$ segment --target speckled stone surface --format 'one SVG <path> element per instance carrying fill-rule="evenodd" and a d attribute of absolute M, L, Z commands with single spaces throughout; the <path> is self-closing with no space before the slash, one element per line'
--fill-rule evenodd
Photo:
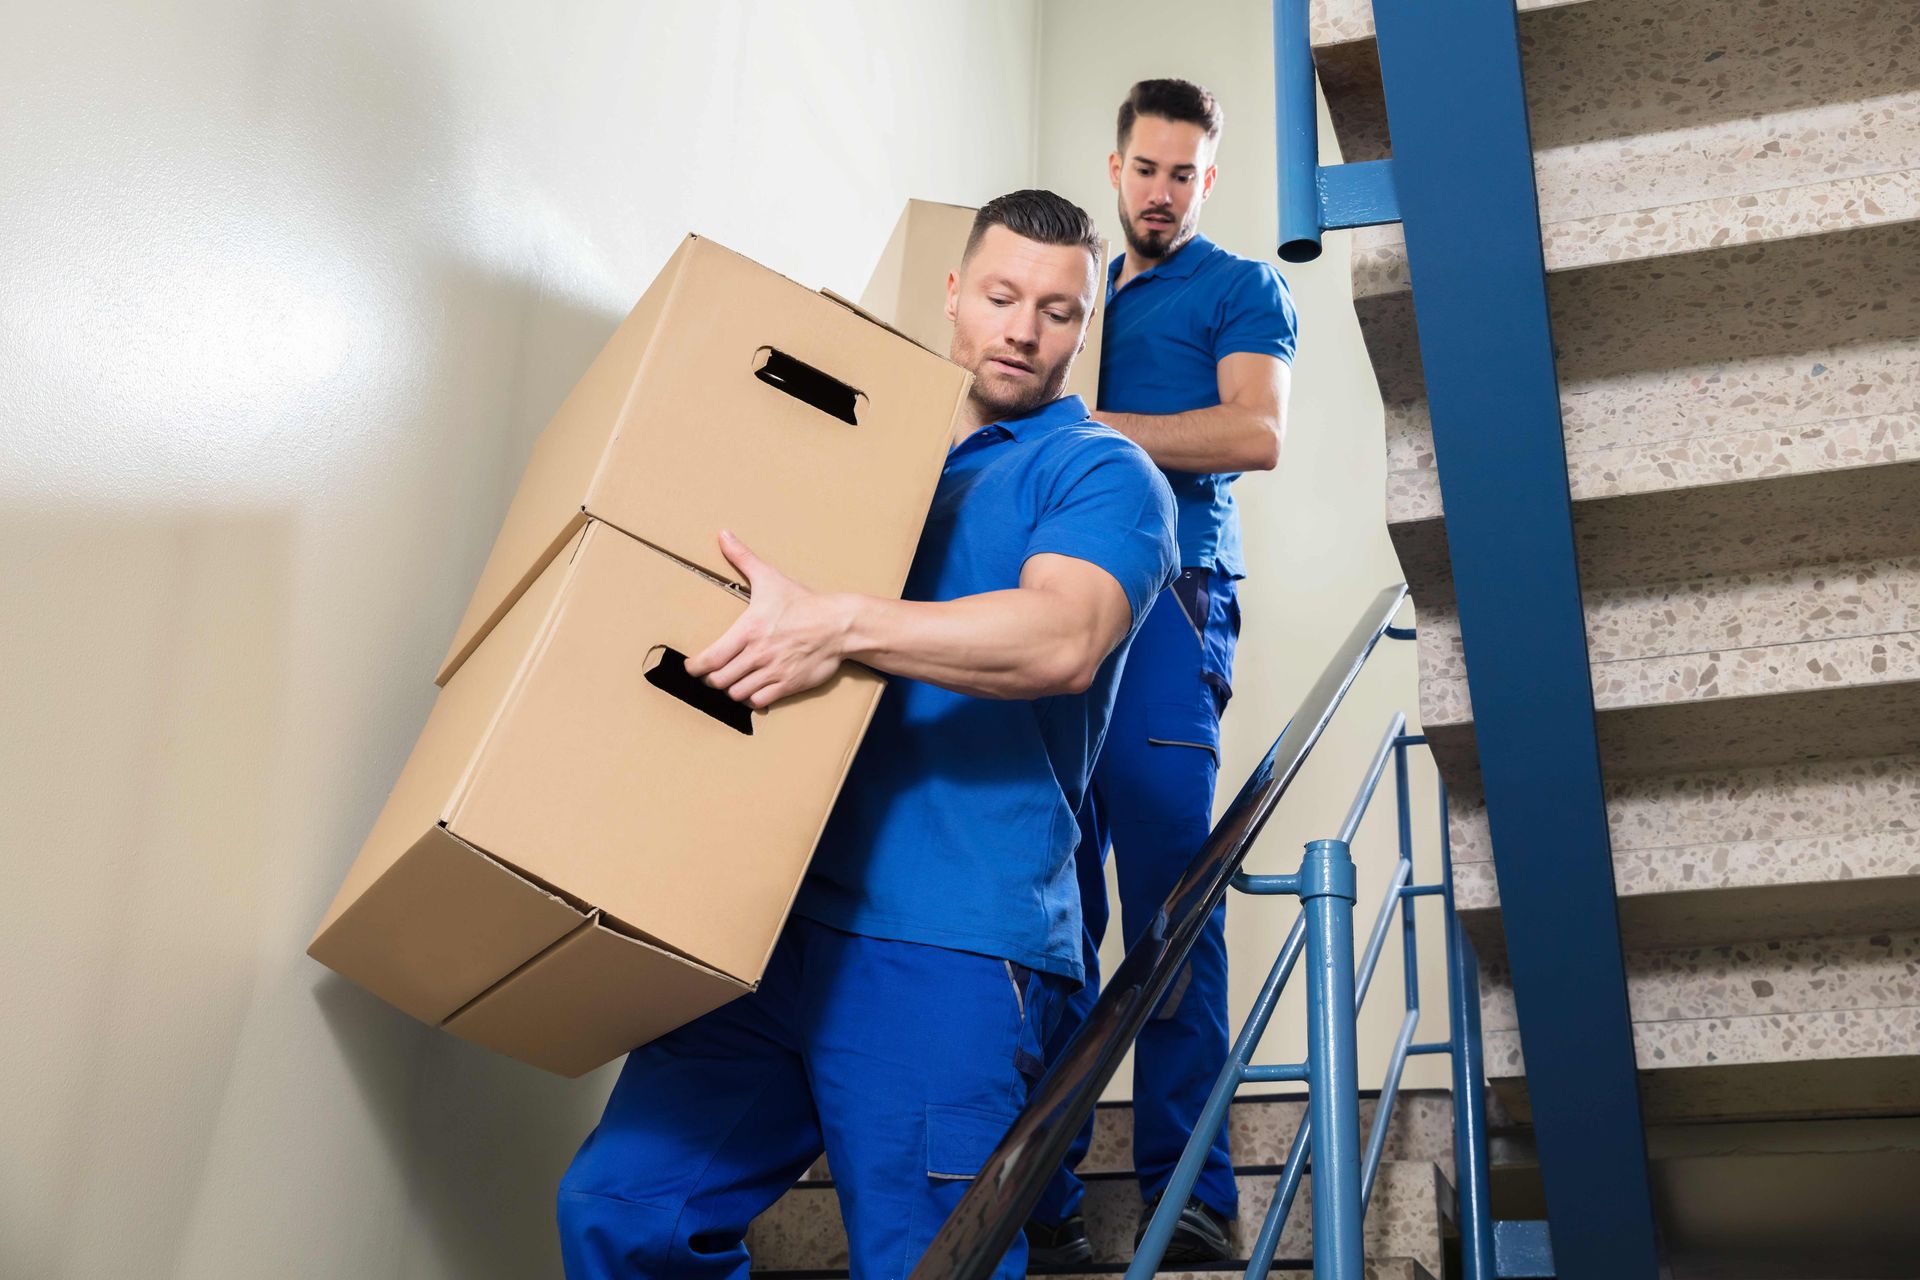
<path fill-rule="evenodd" d="M 1810 1116 L 1912 1114 L 1920 1103 L 1920 1008 L 1895 1008 L 1797 1014 L 1772 1014 L 1635 1024 L 1636 1057 L 1641 1070 L 1643 1109 L 1649 1121 Z M 1517 1118 L 1530 1119 L 1518 1031 L 1490 1032 L 1485 1036 L 1487 1075 Z"/>
<path fill-rule="evenodd" d="M 1727 195 L 1545 223 L 1542 228 L 1543 257 L 1548 272 L 1562 272 L 1605 264 L 1667 257 L 1733 245 L 1747 245 L 1920 219 L 1920 169 L 1899 169 L 1890 172 L 1826 179 L 1783 188 Z M 1351 278 L 1356 299 L 1407 291 L 1411 287 L 1403 232 L 1399 223 L 1356 229 L 1352 241 Z"/>
<path fill-rule="evenodd" d="M 1451 1168 L 1452 1116 L 1450 1096 L 1443 1091 L 1402 1091 L 1391 1116 L 1384 1158 L 1390 1160 L 1426 1160 Z M 1271 1100 L 1238 1101 L 1230 1112 L 1234 1164 L 1244 1167 L 1276 1166 L 1284 1162 L 1305 1109 L 1305 1100 Z M 1125 1172 L 1134 1169 L 1131 1107 L 1102 1107 L 1097 1113 L 1094 1138 L 1081 1171 L 1087 1174 Z M 1370 1132 L 1377 1100 L 1361 1098 L 1360 1115 L 1363 1132 Z"/>
<path fill-rule="evenodd" d="M 1846 563 L 1905 558 L 1916 550 L 1916 524 L 1906 513 L 1920 509 L 1920 463 L 1908 462 L 1768 477 L 1758 482 L 1693 487 L 1574 503 L 1574 532 L 1583 585 L 1590 592 L 1633 583 L 1673 582 L 1765 572 L 1812 563 Z M 1452 606 L 1453 594 L 1444 521 L 1437 518 L 1388 526 L 1406 580 L 1423 611 Z"/>
<path fill-rule="evenodd" d="M 1883 931 L 1920 931 L 1920 758 L 1908 756 L 1722 773 L 1667 776 L 1612 782 L 1606 790 L 1623 943 L 1630 949 L 1730 943 L 1756 938 L 1843 937 Z M 1483 957 L 1501 951 L 1498 891 L 1484 805 L 1469 796 L 1449 806 L 1456 904 Z"/>
<path fill-rule="evenodd" d="M 1730 842 L 1767 843 L 1865 837 L 1883 832 L 1910 833 L 1920 829 L 1920 755 L 1854 760 L 1813 765 L 1769 767 L 1739 772 L 1664 776 L 1609 783 L 1606 796 L 1615 853 L 1629 851 L 1657 860 L 1680 848 L 1716 849 Z M 1476 796 L 1456 794 L 1450 810 L 1449 838 L 1455 863 L 1486 863 L 1493 856 L 1484 805 Z M 1675 873 L 1682 883 L 1693 877 L 1684 871 Z"/>
<path fill-rule="evenodd" d="M 1759 206 L 1718 211 L 1702 207 L 1721 200 L 1838 183 L 1913 167 L 1920 145 L 1920 31 L 1910 7 L 1893 0 L 1823 0 L 1820 4 L 1701 5 L 1691 0 L 1613 0 L 1522 15 L 1519 27 L 1543 224 L 1589 223 L 1574 239 L 1609 241 L 1614 253 L 1672 252 L 1676 243 L 1712 239 L 1723 227 L 1731 238 Z M 1321 78 L 1344 157 L 1351 162 L 1391 154 L 1373 50 L 1350 37 L 1317 53 Z M 1323 30 L 1357 33 L 1353 20 L 1329 14 Z M 1802 200 L 1801 215 L 1819 216 L 1816 207 Z"/>
<path fill-rule="evenodd" d="M 1703 494 L 1692 506 L 1632 506 L 1632 524 L 1644 528 L 1654 516 L 1669 525 L 1706 502 L 1723 518 L 1757 480 L 1894 466 L 1920 459 L 1920 223 L 1905 224 L 1556 275 L 1549 279 L 1570 487 L 1576 502 L 1736 485 L 1737 491 Z M 1410 305 L 1403 295 L 1356 304 L 1383 394 L 1387 420 L 1389 522 L 1397 525 L 1431 521 L 1442 509 Z M 1648 576 L 1675 577 L 1655 560 Z"/>
<path fill-rule="evenodd" d="M 1431 1161 L 1451 1175 L 1452 1121 L 1451 1095 L 1445 1090 L 1401 1090 L 1391 1118 L 1383 1159 Z M 1273 1167 L 1284 1163 L 1306 1107 L 1305 1098 L 1273 1097 L 1241 1097 L 1229 1112 L 1234 1163 L 1241 1168 Z M 1133 1108 L 1124 1105 L 1102 1105 L 1097 1109 L 1094 1137 L 1080 1171 L 1086 1175 L 1130 1172 L 1135 1166 L 1132 1149 Z M 1378 1098 L 1362 1097 L 1359 1103 L 1362 1131 L 1370 1134 Z M 806 1181 L 826 1181 L 832 1176 L 824 1156 L 807 1172 Z"/>
<path fill-rule="evenodd" d="M 1920 752 L 1920 681 L 1857 685 L 1838 683 L 1797 692 L 1707 699 L 1689 702 L 1653 702 L 1602 712 L 1597 718 L 1601 760 L 1609 778 L 1621 779 L 1690 771 L 1739 770 L 1777 764 L 1806 763 Z M 1425 725 L 1437 766 L 1450 787 L 1466 792 L 1478 791 L 1478 754 L 1471 722 Z"/>
<path fill-rule="evenodd" d="M 1920 1106 L 1920 1080 L 1910 1056 L 1720 1064 L 1639 1072 L 1643 1115 L 1649 1124 L 1821 1118 L 1911 1116 Z M 1517 1122 L 1531 1122 L 1531 1110 L 1524 1076 L 1494 1076 L 1491 1096 L 1498 1097 Z"/>
<path fill-rule="evenodd" d="M 1371 1257 L 1412 1259 L 1435 1275 L 1441 1274 L 1440 1198 L 1445 1184 L 1434 1164 L 1425 1162 L 1382 1161 L 1366 1223 L 1364 1248 Z M 1131 1178 L 1090 1180 L 1083 1207 L 1096 1262 L 1117 1263 L 1130 1260 L 1141 1207 L 1137 1185 Z M 1272 1175 L 1243 1175 L 1240 1180 L 1241 1207 L 1233 1234 L 1237 1256 L 1246 1257 L 1272 1199 L 1278 1178 Z M 1303 1180 L 1280 1241 L 1277 1257 L 1299 1258 L 1311 1257 L 1312 1177 Z"/>
<path fill-rule="evenodd" d="M 1752 1017 L 1897 1009 L 1920 1010 L 1920 934 L 1908 933 L 1838 939 L 1818 938 L 1627 953 L 1628 992 L 1635 1025 L 1710 1020 L 1734 1021 Z M 1510 976 L 1502 959 L 1482 956 L 1482 1018 L 1486 1031 L 1514 1030 L 1518 1025 Z M 1907 1051 L 1920 1053 L 1920 1041 Z"/>
<path fill-rule="evenodd" d="M 1412 1259 L 1367 1259 L 1362 1267 L 1365 1280 L 1435 1280 L 1434 1275 Z M 1161 1269 L 1155 1273 L 1158 1280 L 1225 1280 L 1236 1273 L 1219 1270 L 1190 1271 Z M 1055 1280 L 1113 1280 L 1114 1271 L 1095 1273 L 1043 1273 L 1053 1276 Z M 1276 1265 L 1270 1273 L 1275 1276 L 1310 1275 L 1310 1269 Z"/>
<path fill-rule="evenodd" d="M 1371 40 L 1374 33 L 1371 0 L 1314 0 L 1311 9 L 1310 29 L 1312 44 L 1319 46 L 1357 40 Z M 1586 0 L 1517 0 L 1517 9 L 1522 12 L 1581 2 Z"/>
<path fill-rule="evenodd" d="M 1587 595 L 1589 654 L 1596 710 L 1604 711 L 1645 705 L 1786 693 L 1835 686 L 1885 684 L 1920 678 L 1920 560 L 1891 564 L 1817 568 L 1704 583 L 1663 584 L 1637 590 Z M 1427 726 L 1458 724 L 1473 718 L 1457 615 L 1429 608 L 1420 615 L 1421 718 Z"/>
<path fill-rule="evenodd" d="M 1377 1259 L 1412 1259 L 1434 1276 L 1441 1274 L 1441 1195 L 1450 1193 L 1437 1167 L 1427 1162 L 1382 1161 L 1366 1223 L 1366 1250 Z M 749 1231 L 748 1245 L 756 1271 L 846 1268 L 848 1255 L 843 1221 L 834 1188 L 827 1185 L 802 1183 L 761 1216 Z M 1129 1261 L 1141 1206 L 1137 1185 L 1131 1178 L 1102 1177 L 1090 1180 L 1083 1208 L 1096 1262 L 1107 1264 Z M 1245 1257 L 1274 1193 L 1277 1176 L 1261 1174 L 1240 1177 L 1241 1211 L 1234 1234 L 1239 1256 Z M 1311 1175 L 1303 1179 L 1278 1250 L 1282 1258 L 1311 1257 Z"/>
<path fill-rule="evenodd" d="M 831 1184 L 801 1182 L 755 1220 L 749 1229 L 746 1241 L 754 1270 L 791 1270 L 840 1269 L 849 1266 L 849 1254 L 844 1223 L 835 1189 Z"/>

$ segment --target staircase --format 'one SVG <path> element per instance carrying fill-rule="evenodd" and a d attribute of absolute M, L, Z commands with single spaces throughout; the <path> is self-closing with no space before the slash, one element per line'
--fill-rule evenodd
<path fill-rule="evenodd" d="M 1437 1280 L 1446 1274 L 1447 1242 L 1451 1235 L 1453 1117 L 1447 1092 L 1402 1091 L 1392 1113 L 1386 1148 L 1366 1226 L 1367 1280 Z M 847 1276 L 848 1250 L 829 1171 L 824 1161 L 754 1224 L 748 1239 L 755 1275 L 775 1280 Z M 1114 1277 L 1130 1262 L 1141 1203 L 1131 1161 L 1131 1106 L 1105 1103 L 1098 1110 L 1093 1144 L 1082 1169 L 1088 1187 L 1083 1208 L 1095 1254 L 1094 1268 L 1071 1275 Z M 1303 1097 L 1240 1097 L 1229 1114 L 1242 1203 L 1235 1239 L 1242 1261 L 1200 1271 L 1161 1270 L 1161 1277 L 1193 1276 L 1215 1280 L 1246 1271 L 1245 1254 L 1271 1199 L 1278 1173 L 1306 1108 Z M 1276 1274 L 1310 1272 L 1311 1178 L 1309 1174 L 1282 1238 Z M 1371 1125 L 1376 1098 L 1362 1097 L 1360 1115 L 1363 1132 Z"/>
<path fill-rule="evenodd" d="M 1920 1142 L 1908 1117 L 1920 1116 L 1920 10 L 1909 0 L 1519 0 L 1519 13 L 1568 466 L 1635 1043 L 1658 1205 L 1677 1275 L 1710 1274 L 1751 1256 L 1776 1275 L 1909 1275 L 1919 1238 Z M 1418 608 L 1422 721 L 1451 793 L 1454 884 L 1460 914 L 1484 961 L 1483 1010 L 1488 1076 L 1519 1124 L 1496 1171 L 1495 1217 L 1539 1215 L 1526 1175 L 1527 1090 L 1489 839 L 1403 240 L 1397 224 L 1353 233 L 1353 300 L 1385 403 L 1389 525 Z M 1320 0 L 1314 18 L 1315 61 L 1346 162 L 1391 155 L 1367 0 Z M 1741 1152 L 1767 1169 L 1735 1210 L 1716 1191 Z"/>

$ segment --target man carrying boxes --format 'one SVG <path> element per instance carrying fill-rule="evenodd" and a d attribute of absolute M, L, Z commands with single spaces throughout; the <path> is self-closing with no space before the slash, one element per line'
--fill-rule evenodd
<path fill-rule="evenodd" d="M 905 1276 L 1021 1107 L 1059 1004 L 1083 976 L 1074 820 L 1103 737 L 1126 645 L 1175 570 L 1174 509 L 1167 483 L 1142 450 L 1089 418 L 1082 400 L 1060 394 L 1093 308 L 1102 242 L 1085 212 L 1049 192 L 1023 191 L 997 199 L 979 211 L 961 268 L 948 281 L 953 360 L 974 374 L 901 600 L 801 586 L 729 534 L 721 549 L 751 588 L 751 602 L 719 639 L 684 662 L 684 670 L 739 703 L 780 713 L 856 662 L 892 676 L 758 988 L 631 1053 L 602 1118 L 561 1182 L 558 1213 L 568 1276 L 745 1277 L 747 1225 L 825 1151 L 839 1192 L 856 1276 Z M 1000 1275 L 1024 1275 L 1025 1242 L 1015 1242 Z"/>

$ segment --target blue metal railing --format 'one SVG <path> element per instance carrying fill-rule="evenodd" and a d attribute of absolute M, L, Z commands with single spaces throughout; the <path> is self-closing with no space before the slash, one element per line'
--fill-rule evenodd
<path fill-rule="evenodd" d="M 1275 0 L 1272 8 L 1277 115 L 1277 162 L 1280 227 L 1279 258 L 1289 262 L 1309 262 L 1320 256 L 1322 231 L 1376 225 L 1400 220 L 1391 159 L 1326 166 L 1319 165 L 1315 76 L 1310 37 L 1309 0 Z"/>
<path fill-rule="evenodd" d="M 1494 1255 L 1488 1202 L 1484 1088 L 1478 1018 L 1477 961 L 1454 913 L 1444 786 L 1440 793 L 1442 877 L 1438 883 L 1415 884 L 1407 751 L 1427 740 L 1407 733 L 1404 712 L 1390 722 L 1336 838 L 1311 842 L 1297 875 L 1236 875 L 1232 887 L 1249 894 L 1300 896 L 1304 905 L 1278 955 L 1126 1273 L 1128 1280 L 1153 1276 L 1241 1084 L 1287 1081 L 1308 1083 L 1309 1108 L 1293 1139 L 1269 1208 L 1249 1255 L 1247 1277 L 1268 1275 L 1312 1150 L 1317 1178 L 1312 1208 L 1315 1280 L 1357 1280 L 1363 1264 L 1362 1227 L 1382 1161 L 1406 1061 L 1413 1055 L 1448 1054 L 1452 1060 L 1463 1271 L 1468 1280 L 1490 1280 Z M 1404 1010 L 1363 1154 L 1357 1149 L 1356 1021 L 1397 913 L 1401 922 Z M 1348 852 L 1391 758 L 1394 765 L 1399 855 L 1358 968 L 1352 964 L 1352 865 Z M 1421 1013 L 1416 902 L 1429 895 L 1443 898 L 1447 947 L 1449 1034 L 1445 1042 L 1415 1043 Z M 1309 957 L 1309 1042 L 1306 1062 L 1273 1067 L 1251 1062 L 1304 947 Z M 1410 640 L 1412 631 L 1395 628 L 1388 633 Z"/>
<path fill-rule="evenodd" d="M 1137 1035 L 1180 971 L 1212 912 L 1221 904 L 1256 837 L 1293 781 L 1407 596 L 1404 583 L 1378 593 L 1306 694 L 1288 725 L 1232 800 L 1161 909 L 1107 980 L 1081 1028 L 1033 1090 L 1025 1107 L 981 1169 L 913 1272 L 913 1280 L 983 1280 L 992 1275 Z M 1330 946 L 1325 935 L 1308 959 L 1318 975 L 1319 1031 L 1310 1032 L 1310 1044 L 1344 1022 L 1353 997 L 1350 945 Z M 1344 909 L 1350 931 L 1352 890 L 1340 878 L 1346 850 L 1327 847 L 1303 865 L 1299 885 L 1312 891 L 1313 914 L 1332 931 Z M 1354 1186 L 1358 1187 L 1357 1125 L 1340 1109 L 1319 1122 L 1329 1133 L 1353 1135 Z M 1322 1091 L 1326 1108 L 1344 1108 L 1337 1091 Z M 1257 1068 L 1257 1078 L 1282 1079 L 1269 1068 Z M 1329 1048 L 1317 1061 L 1328 1063 L 1335 1049 Z"/>

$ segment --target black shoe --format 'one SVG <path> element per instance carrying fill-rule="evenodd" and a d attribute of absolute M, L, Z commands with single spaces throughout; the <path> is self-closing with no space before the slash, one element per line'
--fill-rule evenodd
<path fill-rule="evenodd" d="M 1029 1266 L 1039 1268 L 1063 1268 L 1090 1264 L 1094 1258 L 1082 1215 L 1074 1214 L 1058 1224 L 1048 1224 L 1036 1219 L 1028 1221 L 1025 1227 Z"/>
<path fill-rule="evenodd" d="M 1231 1220 L 1218 1213 L 1196 1197 L 1189 1200 L 1182 1210 L 1162 1260 L 1169 1263 L 1188 1264 L 1224 1261 L 1232 1259 L 1230 1232 Z M 1135 1240 L 1136 1251 L 1159 1204 L 1158 1197 L 1143 1211 Z"/>

